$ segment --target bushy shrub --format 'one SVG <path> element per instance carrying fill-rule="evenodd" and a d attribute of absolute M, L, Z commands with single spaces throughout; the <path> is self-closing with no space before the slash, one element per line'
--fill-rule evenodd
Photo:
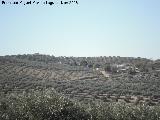
<path fill-rule="evenodd" d="M 131 105 L 123 103 L 98 103 L 96 104 L 92 103 L 88 109 L 91 115 L 92 120 L 160 120 L 160 108 L 159 106 L 153 107 L 142 105 L 134 106 L 136 105 Z"/>
<path fill-rule="evenodd" d="M 31 91 L 27 93 L 15 94 L 11 94 L 4 97 L 0 99 L 0 120 L 160 120 L 160 107 L 158 106 L 149 106 L 141 104 L 142 105 L 136 105 L 121 103 L 107 103 L 96 101 L 98 102 L 92 102 L 85 104 L 72 101 L 58 94 L 53 90 L 51 89 L 46 89 L 48 90 L 38 91 Z"/>
<path fill-rule="evenodd" d="M 59 95 L 53 90 L 47 90 L 43 91 L 33 91 L 29 93 L 19 94 L 13 94 L 8 96 L 0 102 L 0 120 L 70 120 L 75 119 L 73 120 L 80 119 L 86 120 L 91 117 L 90 116 L 87 112 L 76 103 L 71 101 L 68 99 Z"/>

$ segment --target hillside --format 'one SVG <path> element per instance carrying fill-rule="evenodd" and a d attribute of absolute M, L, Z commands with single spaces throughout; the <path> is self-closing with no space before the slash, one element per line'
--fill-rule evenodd
<path fill-rule="evenodd" d="M 5 95 L 16 92 L 20 93 L 34 89 L 38 90 L 46 88 L 54 88 L 58 92 L 71 99 L 81 101 L 87 103 L 91 101 L 116 102 L 124 102 L 133 104 L 142 103 L 146 103 L 154 105 L 159 104 L 160 100 L 159 92 L 160 90 L 160 64 L 159 60 L 154 61 L 147 59 L 143 58 L 121 57 L 62 57 L 58 57 L 46 55 L 42 55 L 37 53 L 37 54 L 2 56 L 0 58 L 0 87 L 1 95 Z"/>

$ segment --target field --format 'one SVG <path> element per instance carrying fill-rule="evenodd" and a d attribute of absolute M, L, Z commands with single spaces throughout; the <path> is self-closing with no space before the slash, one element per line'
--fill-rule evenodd
<path fill-rule="evenodd" d="M 36 120 L 44 119 L 51 120 L 56 119 L 60 120 L 67 119 L 83 119 L 112 120 L 159 120 L 160 118 L 160 77 L 160 61 L 155 59 L 155 61 L 143 58 L 121 57 L 63 57 L 59 57 L 37 54 L 29 55 L 23 55 L 1 56 L 0 59 L 0 98 L 1 96 L 0 105 L 0 119 L 9 119 L 17 120 L 15 119 Z M 64 108 L 66 112 L 63 112 Z"/>

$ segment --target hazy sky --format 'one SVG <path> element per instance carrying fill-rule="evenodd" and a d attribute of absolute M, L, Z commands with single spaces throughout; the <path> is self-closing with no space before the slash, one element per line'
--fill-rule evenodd
<path fill-rule="evenodd" d="M 70 5 L 26 5 L 28 6 L 20 5 L 4 5 L 0 4 L 0 55 L 13 54 L 19 54 L 36 53 L 49 54 L 57 56 L 126 56 L 154 58 L 160 58 L 160 0 L 91 0 L 78 0 L 79 5 L 74 4 Z"/>

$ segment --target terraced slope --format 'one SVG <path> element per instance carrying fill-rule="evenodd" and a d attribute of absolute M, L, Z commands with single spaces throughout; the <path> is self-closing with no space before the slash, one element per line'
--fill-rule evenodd
<path fill-rule="evenodd" d="M 48 85 L 52 86 L 52 82 L 53 82 L 56 80 L 82 80 L 103 78 L 103 76 L 100 72 L 94 71 L 91 69 L 86 68 L 82 67 L 73 67 L 68 65 L 55 63 L 49 64 L 47 64 L 44 62 L 33 61 L 17 59 L 11 58 L 7 59 L 3 57 L 1 57 L 0 62 L 0 88 L 1 90 L 10 91 L 14 90 L 23 89 L 35 88 L 35 86 L 41 86 Z"/>
<path fill-rule="evenodd" d="M 0 91 L 1 95 L 8 94 L 14 92 L 21 92 L 26 91 L 32 89 L 41 89 L 51 87 L 55 88 L 59 92 L 73 99 L 80 101 L 84 101 L 88 102 L 92 100 L 102 101 L 109 102 L 124 102 L 138 104 L 135 102 L 143 102 L 147 101 L 149 103 L 160 104 L 160 95 L 159 97 L 160 89 L 160 73 L 157 68 L 156 70 L 151 72 L 142 72 L 134 74 L 134 75 L 127 73 L 112 74 L 108 76 L 104 72 L 95 70 L 91 68 L 83 66 L 70 64 L 72 59 L 73 61 L 72 57 L 70 61 L 69 58 L 58 58 L 50 56 L 43 57 L 28 55 L 30 56 L 20 56 L 10 56 L 0 57 Z M 154 62 L 154 68 L 156 66 Z"/>

